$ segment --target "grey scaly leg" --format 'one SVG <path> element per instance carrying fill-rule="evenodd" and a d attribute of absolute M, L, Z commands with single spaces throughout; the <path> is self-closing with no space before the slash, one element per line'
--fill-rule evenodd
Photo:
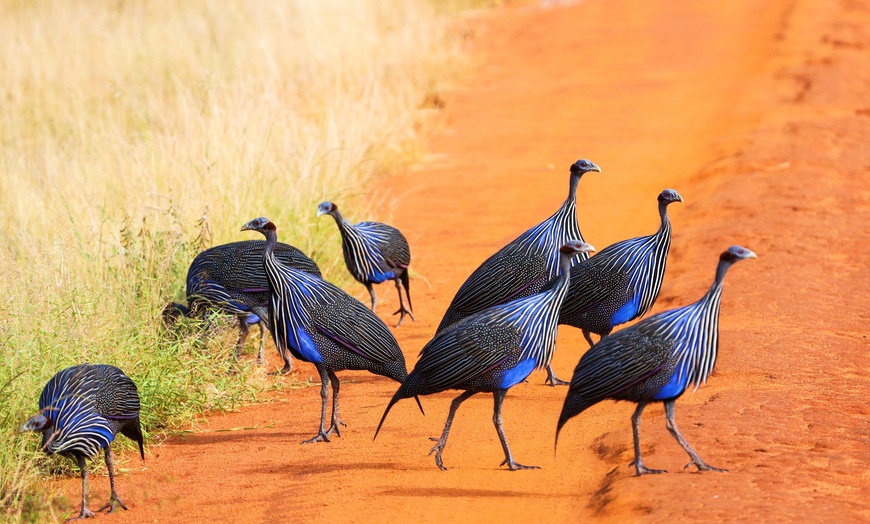
<path fill-rule="evenodd" d="M 708 471 L 727 472 L 727 470 L 713 467 L 705 463 L 682 436 L 677 427 L 674 418 L 674 412 L 675 400 L 665 401 L 665 409 L 667 421 L 666 426 L 668 430 L 680 444 L 692 459 L 684 468 L 684 469 L 694 464 L 701 471 Z"/>
<path fill-rule="evenodd" d="M 442 470 L 448 469 L 443 464 L 442 457 L 442 453 L 446 443 L 452 422 L 459 405 L 470 397 L 476 393 L 473 392 L 465 391 L 453 400 L 450 407 L 448 417 L 443 430 L 441 438 L 439 439 L 432 437 L 429 439 L 438 443 L 430 450 L 429 455 L 435 454 L 436 465 Z"/>
<path fill-rule="evenodd" d="M 88 473 L 84 457 L 77 457 L 76 460 L 81 472 L 82 484 L 82 504 L 79 516 L 68 519 L 68 521 L 96 517 L 95 513 L 88 509 Z"/>
<path fill-rule="evenodd" d="M 258 324 L 260 328 L 260 340 L 257 358 L 257 364 L 259 365 L 263 363 L 264 359 L 264 352 L 266 339 L 266 335 L 268 330 L 266 323 L 262 320 L 261 316 Z"/>
<path fill-rule="evenodd" d="M 373 288 L 372 284 L 370 282 L 365 284 L 370 295 L 371 299 L 371 308 L 372 312 L 374 312 L 376 307 L 377 301 L 376 295 Z"/>
<path fill-rule="evenodd" d="M 494 392 L 494 407 L 493 422 L 495 426 L 505 454 L 505 459 L 499 466 L 507 465 L 511 471 L 527 469 L 541 469 L 537 466 L 526 466 L 518 463 L 514 460 L 510 450 L 508 444 L 503 428 L 501 413 L 503 401 L 507 393 L 507 389 L 501 389 Z"/>
<path fill-rule="evenodd" d="M 303 442 L 303 444 L 306 444 L 318 442 L 330 442 L 325 427 L 325 423 L 327 407 L 327 403 L 329 388 L 329 380 L 326 368 L 318 364 L 317 369 L 320 375 L 322 385 L 321 386 L 321 398 L 322 402 L 321 409 L 321 418 L 319 431 L 316 436 Z"/>
<path fill-rule="evenodd" d="M 237 317 L 239 321 L 239 337 L 236 345 L 235 352 L 236 360 L 238 360 L 241 355 L 243 346 L 249 334 L 249 329 L 247 325 L 246 319 L 247 315 Z"/>
<path fill-rule="evenodd" d="M 406 314 L 411 317 L 412 321 L 416 321 L 411 311 L 405 307 L 404 302 L 402 295 L 402 287 L 400 281 L 400 277 L 396 277 L 394 280 L 397 291 L 400 301 L 400 308 L 392 314 L 394 315 L 401 314 L 399 322 L 396 324 L 396 328 L 400 326 Z M 410 296 L 409 298 L 409 306 L 410 304 Z"/>
<path fill-rule="evenodd" d="M 545 384 L 548 384 L 554 387 L 558 385 L 569 385 L 569 382 L 563 380 L 556 377 L 554 373 L 550 364 L 547 364 L 546 369 L 547 373 L 547 377 L 545 380 Z"/>
<path fill-rule="evenodd" d="M 591 337 L 591 332 L 583 328 L 582 332 L 584 337 L 588 343 L 590 348 L 595 345 Z"/>
<path fill-rule="evenodd" d="M 633 432 L 634 442 L 635 459 L 629 465 L 629 467 L 634 465 L 638 476 L 645 474 L 656 474 L 667 473 L 667 470 L 659 470 L 646 468 L 642 463 L 639 437 L 639 432 L 642 413 L 648 402 L 639 402 L 637 407 L 631 419 Z"/>
<path fill-rule="evenodd" d="M 339 380 L 334 371 L 328 370 L 328 375 L 332 384 L 333 394 L 333 399 L 332 418 L 331 425 L 327 432 L 327 435 L 335 434 L 340 437 L 341 436 L 339 426 L 347 426 L 340 418 L 339 403 L 339 389 L 340 385 Z"/>
<path fill-rule="evenodd" d="M 97 511 L 102 511 L 108 508 L 109 509 L 108 513 L 111 513 L 119 507 L 125 510 L 128 509 L 120 499 L 115 488 L 115 481 L 113 461 L 113 456 L 110 447 L 105 447 L 105 460 L 109 474 L 111 495 L 109 501 Z"/>

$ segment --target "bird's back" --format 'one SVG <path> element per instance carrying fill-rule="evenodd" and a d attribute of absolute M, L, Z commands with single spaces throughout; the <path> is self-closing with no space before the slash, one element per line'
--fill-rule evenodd
<path fill-rule="evenodd" d="M 109 445 L 119 431 L 139 442 L 141 452 L 142 438 L 139 422 L 140 402 L 137 387 L 121 370 L 113 366 L 83 364 L 65 369 L 55 375 L 44 388 L 39 401 L 40 411 L 54 422 L 51 432 L 43 435 L 43 443 L 49 452 L 93 457 L 100 449 Z"/>

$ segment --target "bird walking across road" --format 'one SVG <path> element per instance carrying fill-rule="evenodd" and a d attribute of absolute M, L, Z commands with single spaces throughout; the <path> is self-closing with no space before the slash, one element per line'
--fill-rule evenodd
<path fill-rule="evenodd" d="M 139 417 L 140 411 L 140 401 L 136 385 L 119 369 L 113 366 L 83 364 L 61 370 L 47 383 L 39 398 L 40 413 L 27 420 L 20 431 L 37 431 L 42 433 L 42 450 L 49 454 L 59 454 L 70 458 L 76 462 L 81 472 L 82 484 L 82 504 L 80 513 L 75 519 L 94 517 L 95 513 L 88 508 L 88 473 L 85 459 L 92 459 L 103 449 L 109 474 L 111 493 L 109 501 L 99 511 L 109 509 L 110 514 L 118 508 L 128 509 L 119 497 L 115 488 L 113 457 L 110 446 L 118 432 L 138 442 L 141 457 L 144 461 L 144 446 Z"/>
<path fill-rule="evenodd" d="M 674 403 L 691 384 L 696 388 L 706 381 L 714 367 L 718 351 L 718 320 L 723 281 L 727 270 L 737 261 L 756 257 L 755 253 L 743 247 L 733 246 L 721 253 L 712 286 L 700 300 L 690 305 L 657 314 L 601 340 L 583 355 L 576 367 L 557 425 L 556 440 L 566 421 L 604 399 L 625 400 L 638 403 L 632 418 L 635 458 L 633 462 L 638 476 L 649 473 L 665 473 L 644 466 L 640 452 L 639 430 L 642 412 L 650 402 L 664 402 L 668 430 L 692 459 L 686 466 L 695 465 L 699 470 L 727 471 L 707 465 L 681 435 L 674 420 Z"/>
<path fill-rule="evenodd" d="M 268 278 L 270 298 L 269 309 L 272 336 L 280 350 L 290 352 L 295 358 L 314 364 L 321 378 L 321 420 L 318 434 L 304 443 L 327 441 L 333 433 L 340 436 L 340 426 L 346 425 L 341 421 L 339 407 L 339 379 L 334 372 L 347 369 L 364 370 L 401 382 L 408 376 L 404 356 L 391 332 L 380 319 L 360 302 L 329 282 L 280 263 L 274 252 L 277 241 L 276 226 L 269 219 L 262 217 L 250 221 L 242 227 L 242 231 L 249 230 L 260 232 L 267 238 L 262 263 Z M 329 383 L 332 382 L 333 404 L 330 428 L 325 427 Z"/>
<path fill-rule="evenodd" d="M 371 311 L 375 311 L 377 300 L 373 285 L 392 279 L 395 283 L 401 307 L 392 315 L 401 314 L 396 327 L 400 326 L 406 314 L 414 320 L 409 289 L 409 278 L 408 269 L 411 259 L 408 242 L 399 230 L 389 225 L 377 222 L 361 222 L 352 224 L 343 218 L 336 205 L 331 202 L 323 202 L 318 207 L 317 216 L 327 214 L 333 217 L 337 224 L 342 238 L 342 251 L 347 268 L 355 279 L 366 286 L 371 298 Z M 402 296 L 402 287 L 404 287 L 408 302 L 407 309 Z"/>
<path fill-rule="evenodd" d="M 263 269 L 262 260 L 266 242 L 262 240 L 247 240 L 215 246 L 200 253 L 194 258 L 187 273 L 186 284 L 187 306 L 172 302 L 163 311 L 164 322 L 170 323 L 182 315 L 192 318 L 198 317 L 210 310 L 237 317 L 239 322 L 239 338 L 234 352 L 238 358 L 249 333 L 249 326 L 255 324 L 260 325 L 260 343 L 257 360 L 262 363 L 265 343 L 265 334 L 268 329 L 268 307 L 269 295 L 268 280 Z M 287 244 L 277 243 L 274 252 L 276 257 L 283 264 L 319 277 L 321 273 L 316 263 L 298 249 Z M 281 354 L 285 366 L 281 373 L 288 373 L 293 366 L 289 354 Z"/>
<path fill-rule="evenodd" d="M 594 256 L 575 265 L 571 270 L 570 288 L 561 309 L 559 323 L 580 328 L 590 347 L 593 343 L 590 332 L 605 337 L 618 325 L 642 316 L 650 310 L 658 297 L 664 276 L 671 238 L 671 226 L 666 207 L 672 203 L 684 201 L 675 190 L 665 189 L 657 197 L 661 225 L 655 234 L 620 241 L 603 249 Z"/>
<path fill-rule="evenodd" d="M 554 351 L 559 309 L 568 289 L 571 263 L 578 254 L 587 253 L 595 248 L 582 241 L 570 241 L 558 249 L 560 270 L 556 284 L 548 290 L 531 296 L 520 298 L 467 317 L 440 332 L 423 348 L 419 361 L 389 402 L 375 434 L 375 438 L 392 406 L 401 399 L 431 394 L 450 389 L 465 390 L 452 402 L 442 435 L 433 449 L 437 466 L 444 471 L 442 455 L 454 416 L 460 404 L 476 393 L 492 392 L 494 396 L 494 409 L 493 420 L 505 454 L 503 464 L 514 470 L 535 468 L 517 463 L 512 456 L 502 425 L 501 409 L 507 390 L 527 378 L 533 370 L 549 363 Z"/>
<path fill-rule="evenodd" d="M 524 233 L 484 261 L 467 279 L 457 292 L 440 323 L 437 332 L 466 317 L 496 305 L 538 293 L 560 272 L 559 247 L 571 240 L 583 240 L 576 217 L 576 192 L 581 176 L 591 171 L 601 172 L 600 168 L 590 161 L 580 159 L 570 166 L 569 189 L 567 198 L 552 216 Z M 585 252 L 580 252 L 575 258 L 574 263 L 589 257 Z M 549 376 L 549 382 L 555 386 L 554 377 Z"/>

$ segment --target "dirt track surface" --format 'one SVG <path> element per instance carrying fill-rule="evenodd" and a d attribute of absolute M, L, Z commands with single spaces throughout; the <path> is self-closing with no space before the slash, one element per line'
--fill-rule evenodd
<path fill-rule="evenodd" d="M 330 444 L 299 445 L 313 434 L 320 414 L 316 387 L 279 394 L 275 402 L 208 418 L 201 431 L 151 448 L 143 469 L 130 459 L 132 471 L 119 477 L 119 491 L 131 511 L 97 517 L 104 522 L 181 522 L 540 521 L 701 519 L 841 522 L 870 520 L 867 339 L 870 250 L 870 8 L 867 1 L 604 2 L 594 1 L 509 6 L 474 21 L 473 42 L 485 65 L 468 87 L 446 94 L 441 129 L 430 138 L 430 160 L 403 175 L 374 182 L 373 192 L 397 199 L 392 223 L 408 235 L 413 255 L 412 295 L 418 321 L 394 330 L 411 366 L 462 281 L 484 258 L 557 208 L 567 192 L 568 166 L 579 158 L 592 159 L 604 172 L 586 175 L 579 187 L 578 216 L 585 238 L 599 248 L 658 228 L 655 198 L 664 187 L 677 189 L 686 201 L 670 207 L 674 233 L 667 274 L 655 312 L 696 301 L 712 281 L 717 254 L 733 243 L 754 249 L 760 258 L 736 265 L 727 277 L 722 301 L 719 361 L 707 385 L 677 401 L 677 421 L 686 438 L 710 464 L 731 470 L 723 474 L 682 470 L 688 458 L 666 430 L 661 405 L 646 409 L 641 436 L 646 465 L 672 471 L 666 475 L 633 477 L 629 403 L 603 402 L 572 420 L 563 430 L 557 455 L 552 452 L 555 423 L 566 389 L 544 386 L 541 372 L 509 391 L 504 410 L 505 429 L 517 461 L 542 466 L 540 471 L 511 472 L 498 468 L 503 456 L 492 422 L 492 395 L 476 395 L 459 409 L 444 455 L 446 473 L 435 468 L 428 437 L 439 436 L 453 392 L 424 397 L 425 418 L 410 400 L 396 405 L 376 442 L 370 439 L 396 383 L 366 373 L 342 372 L 342 414 L 349 427 Z M 553 367 L 568 379 L 585 343 L 577 330 L 562 328 Z M 378 287 L 381 317 L 396 307 L 395 291 L 388 285 Z M 92 481 L 93 508 L 105 501 L 108 479 Z M 71 501 L 78 499 L 78 480 L 62 481 Z M 296 363 L 300 377 L 316 376 L 312 366 Z"/>

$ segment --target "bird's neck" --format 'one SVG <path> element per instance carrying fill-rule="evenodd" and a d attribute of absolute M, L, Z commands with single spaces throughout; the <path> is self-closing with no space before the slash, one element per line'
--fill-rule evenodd
<path fill-rule="evenodd" d="M 277 235 L 276 231 L 272 230 L 265 230 L 264 234 L 266 238 L 266 243 L 264 251 L 264 257 L 273 258 L 274 256 L 274 249 L 277 243 Z"/>
<path fill-rule="evenodd" d="M 569 180 L 569 190 L 567 198 L 564 205 L 568 206 L 576 203 L 576 195 L 579 182 L 582 176 L 582 173 L 572 173 Z"/>
<path fill-rule="evenodd" d="M 351 227 L 351 224 L 347 221 L 346 221 L 338 210 L 336 210 L 330 214 L 334 219 L 339 229 L 342 234 L 346 233 Z"/>
<path fill-rule="evenodd" d="M 559 274 L 555 280 L 555 282 L 551 289 L 557 294 L 568 287 L 570 276 L 570 272 L 572 264 L 573 254 L 559 253 Z"/>
<path fill-rule="evenodd" d="M 720 260 L 718 264 L 713 285 L 708 293 L 713 293 L 722 288 L 724 280 L 726 274 L 728 270 L 733 264 L 733 262 L 729 261 Z"/>
<path fill-rule="evenodd" d="M 659 213 L 661 221 L 659 232 L 662 233 L 668 231 L 670 228 L 670 222 L 669 217 L 667 212 L 668 204 L 664 202 L 659 202 Z"/>

